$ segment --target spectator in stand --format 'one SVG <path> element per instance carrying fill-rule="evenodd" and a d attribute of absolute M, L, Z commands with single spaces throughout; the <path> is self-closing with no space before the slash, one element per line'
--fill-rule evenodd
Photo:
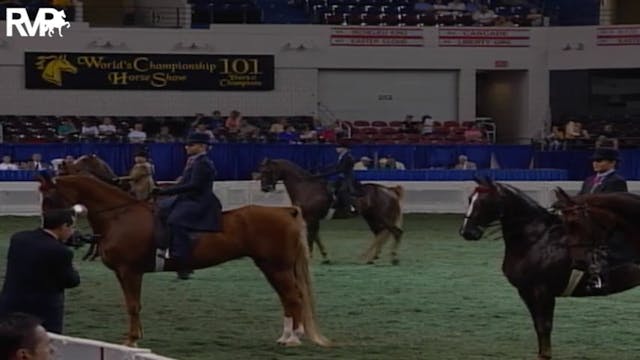
<path fill-rule="evenodd" d="M 481 5 L 479 10 L 475 11 L 473 15 L 473 19 L 477 25 L 487 26 L 491 26 L 494 22 L 496 15 L 493 11 L 489 9 L 487 5 Z"/>
<path fill-rule="evenodd" d="M 318 134 L 316 130 L 312 129 L 310 129 L 309 125 L 305 124 L 302 131 L 300 135 L 300 140 L 305 143 L 317 143 L 318 139 Z"/>
<path fill-rule="evenodd" d="M 56 158 L 51 160 L 51 163 L 54 171 L 57 173 L 61 164 L 64 163 L 71 163 L 75 160 L 73 156 L 71 155 L 67 155 L 63 158 Z"/>
<path fill-rule="evenodd" d="M 141 123 L 136 123 L 135 125 L 134 123 L 134 128 L 129 131 L 128 138 L 130 143 L 143 143 L 145 142 L 147 138 L 147 134 L 146 133 L 143 129 L 143 124 Z"/>
<path fill-rule="evenodd" d="M 269 134 L 275 137 L 277 137 L 280 133 L 284 132 L 287 125 L 287 121 L 286 118 L 278 118 L 278 120 L 270 126 L 269 130 Z"/>
<path fill-rule="evenodd" d="M 464 133 L 464 137 L 466 142 L 482 142 L 484 136 L 482 132 L 476 125 L 472 125 L 471 128 L 465 130 Z"/>
<path fill-rule="evenodd" d="M 533 7 L 529 9 L 529 13 L 527 14 L 526 18 L 530 26 L 534 26 L 536 27 L 543 26 L 544 22 L 543 21 L 543 17 L 538 8 Z"/>
<path fill-rule="evenodd" d="M 406 170 L 405 166 L 402 162 L 398 161 L 394 158 L 392 156 L 388 155 L 386 158 L 386 166 L 388 169 L 397 170 Z"/>
<path fill-rule="evenodd" d="M 403 123 L 403 128 L 400 132 L 419 134 L 421 131 L 419 127 L 420 126 L 420 122 L 415 120 L 413 115 L 406 115 L 404 120 Z"/>
<path fill-rule="evenodd" d="M 590 139 L 590 136 L 587 130 L 583 128 L 583 126 L 581 122 L 576 122 L 576 129 L 578 134 L 578 139 L 586 140 Z"/>
<path fill-rule="evenodd" d="M 31 159 L 26 165 L 26 170 L 45 170 L 51 168 L 51 166 L 45 162 L 42 161 L 42 155 L 38 153 L 33 153 Z"/>
<path fill-rule="evenodd" d="M 99 130 L 99 134 L 103 136 L 112 136 L 116 134 L 117 130 L 113 122 L 112 118 L 108 117 L 103 118 L 103 123 L 99 125 L 98 130 Z"/>
<path fill-rule="evenodd" d="M 362 156 L 359 161 L 354 164 L 353 170 L 356 171 L 364 171 L 370 169 L 370 168 L 372 164 L 372 159 L 367 156 Z"/>
<path fill-rule="evenodd" d="M 414 10 L 417 12 L 427 12 L 431 10 L 432 10 L 432 5 L 424 0 L 418 0 L 414 5 Z"/>
<path fill-rule="evenodd" d="M 97 137 L 99 135 L 99 131 L 98 128 L 93 122 L 85 120 L 86 121 L 82 121 L 81 134 L 81 136 L 85 138 L 90 139 Z"/>
<path fill-rule="evenodd" d="M 11 156 L 7 155 L 2 156 L 2 161 L 0 164 L 0 170 L 4 171 L 7 170 L 19 170 L 19 166 L 13 163 L 12 162 Z"/>
<path fill-rule="evenodd" d="M 448 4 L 448 8 L 453 11 L 461 11 L 463 12 L 467 10 L 466 4 L 461 0 L 454 0 Z"/>
<path fill-rule="evenodd" d="M 78 131 L 73 123 L 68 117 L 64 117 L 61 122 L 57 127 L 57 132 L 59 136 L 68 137 L 69 135 L 76 134 Z"/>
<path fill-rule="evenodd" d="M 238 133 L 241 125 L 242 116 L 240 112 L 236 110 L 233 110 L 227 118 L 224 125 L 227 132 L 227 133 L 236 134 Z"/>
<path fill-rule="evenodd" d="M 596 148 L 602 148 L 600 147 L 607 148 L 618 149 L 619 147 L 618 135 L 614 129 L 612 124 L 605 125 L 596 142 L 595 145 Z"/>
<path fill-rule="evenodd" d="M 251 124 L 244 118 L 241 121 L 241 125 L 239 131 L 240 136 L 244 141 L 249 142 L 254 142 L 258 141 L 260 130 L 259 132 L 259 128 Z"/>
<path fill-rule="evenodd" d="M 166 143 L 175 142 L 175 138 L 170 132 L 170 130 L 168 126 L 164 125 L 160 127 L 160 132 L 154 137 L 154 141 L 157 142 L 162 143 Z"/>
<path fill-rule="evenodd" d="M 578 124 L 574 119 L 570 119 L 565 126 L 565 139 L 572 140 L 581 137 L 581 132 L 577 124 Z"/>
<path fill-rule="evenodd" d="M 546 138 L 546 141 L 549 151 L 559 150 L 565 146 L 564 140 L 565 140 L 563 131 L 557 126 L 552 126 L 552 129 L 550 133 Z"/>
<path fill-rule="evenodd" d="M 477 165 L 473 162 L 469 161 L 467 156 L 465 155 L 461 155 L 458 157 L 458 161 L 457 163 L 454 167 L 454 169 L 461 170 L 475 170 L 477 169 Z"/>
<path fill-rule="evenodd" d="M 337 138 L 336 125 L 331 126 L 331 125 L 321 127 L 318 131 L 318 140 L 322 143 L 332 143 L 336 142 Z"/>
<path fill-rule="evenodd" d="M 221 128 L 224 126 L 225 120 L 221 114 L 221 112 L 217 110 L 214 110 L 210 119 L 210 123 L 209 128 L 214 131 L 217 129 Z"/>
<path fill-rule="evenodd" d="M 206 134 L 208 137 L 209 135 L 210 142 L 214 137 L 213 132 L 207 128 L 207 123 L 203 122 L 202 122 L 198 124 L 197 124 L 194 130 L 193 129 L 193 133 L 197 133 Z"/>
<path fill-rule="evenodd" d="M 424 115 L 422 119 L 423 119 L 422 124 L 422 128 L 421 133 L 424 135 L 429 135 L 433 133 L 434 123 L 434 121 L 430 115 Z"/>
<path fill-rule="evenodd" d="M 296 144 L 300 143 L 299 135 L 298 134 L 293 126 L 288 126 L 285 131 L 279 134 L 278 137 L 279 142 L 284 143 L 292 144 Z"/>

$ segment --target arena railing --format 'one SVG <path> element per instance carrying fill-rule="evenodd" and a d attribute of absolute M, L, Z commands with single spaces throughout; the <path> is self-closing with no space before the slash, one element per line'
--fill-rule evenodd
<path fill-rule="evenodd" d="M 55 353 L 55 359 L 60 359 L 71 360 L 75 359 L 82 360 L 120 360 L 124 359 L 137 360 L 176 360 L 171 358 L 166 357 L 152 353 L 151 350 L 142 348 L 133 348 L 109 343 L 101 341 L 60 335 L 49 333 Z"/>

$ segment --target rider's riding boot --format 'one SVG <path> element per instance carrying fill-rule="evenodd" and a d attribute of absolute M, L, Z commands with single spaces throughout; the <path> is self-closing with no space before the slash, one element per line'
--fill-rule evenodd
<path fill-rule="evenodd" d="M 588 267 L 587 272 L 588 276 L 587 281 L 587 289 L 595 293 L 601 293 L 606 292 L 607 284 L 607 277 L 604 270 L 606 266 L 606 253 L 600 249 L 594 251 L 594 254 L 592 254 L 592 259 Z"/>

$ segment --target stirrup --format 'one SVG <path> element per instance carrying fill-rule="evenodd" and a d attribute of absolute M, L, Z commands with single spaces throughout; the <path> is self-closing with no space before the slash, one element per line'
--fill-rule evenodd
<path fill-rule="evenodd" d="M 603 285 L 601 276 L 597 275 L 591 275 L 588 281 L 588 286 L 593 289 L 599 290 L 602 289 Z"/>

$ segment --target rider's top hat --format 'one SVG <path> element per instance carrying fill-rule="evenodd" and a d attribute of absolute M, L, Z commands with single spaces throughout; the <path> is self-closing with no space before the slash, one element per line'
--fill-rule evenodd
<path fill-rule="evenodd" d="M 597 148 L 591 158 L 593 160 L 605 160 L 618 161 L 619 159 L 619 154 L 617 150 L 609 148 Z"/>
<path fill-rule="evenodd" d="M 204 144 L 209 145 L 211 141 L 210 135 L 206 133 L 200 133 L 194 132 L 189 135 L 187 140 L 187 144 Z"/>

